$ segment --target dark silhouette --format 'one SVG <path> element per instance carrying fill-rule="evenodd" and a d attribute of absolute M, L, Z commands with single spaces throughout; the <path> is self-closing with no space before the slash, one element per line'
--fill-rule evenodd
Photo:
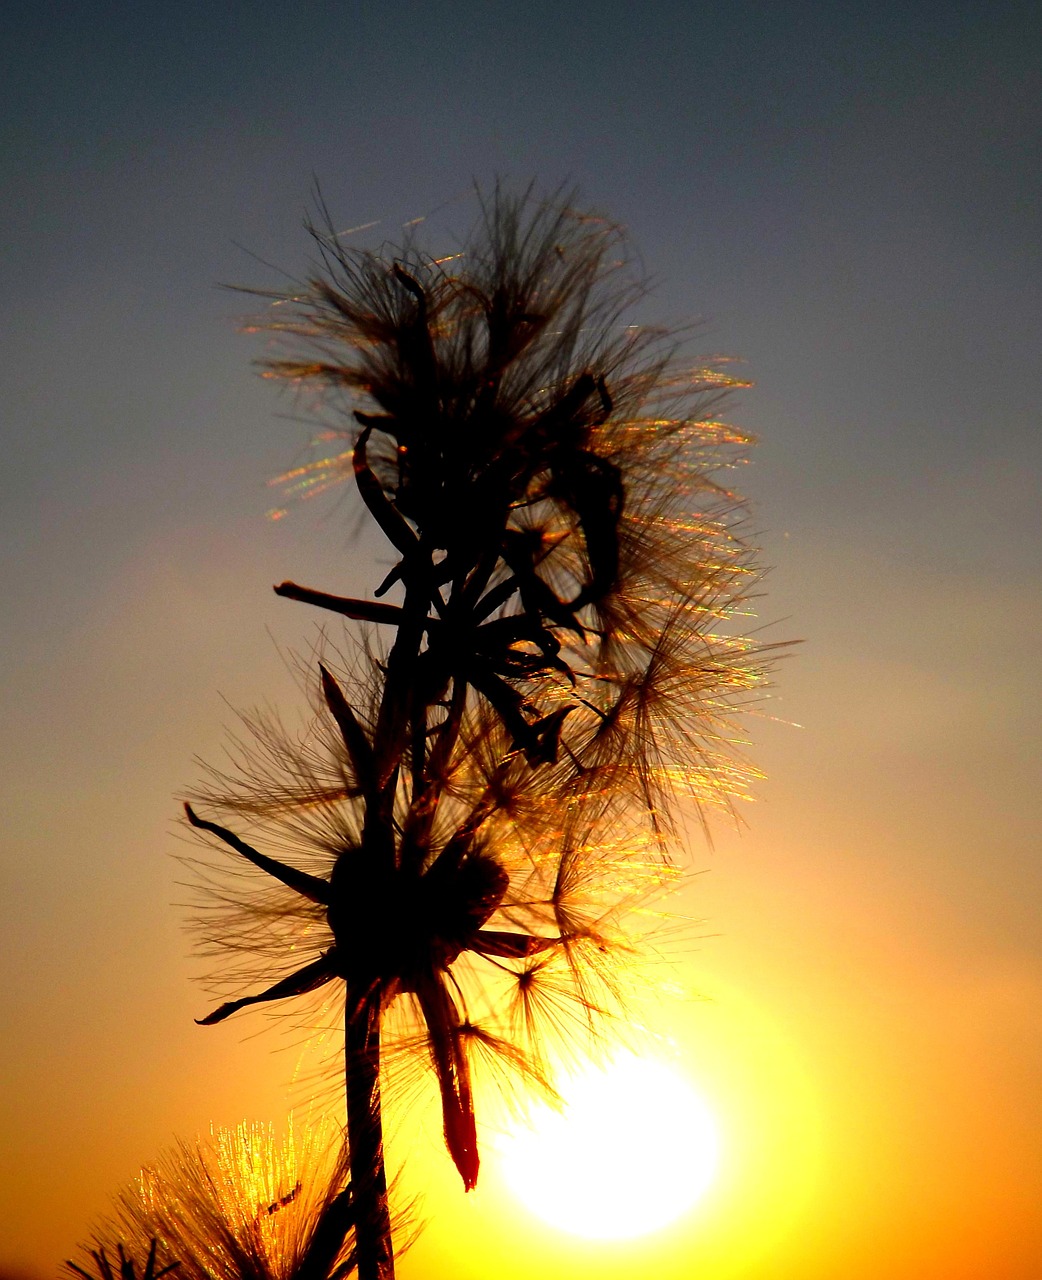
<path fill-rule="evenodd" d="M 351 249 L 327 226 L 310 226 L 320 266 L 300 292 L 277 295 L 268 325 L 290 345 L 265 371 L 287 383 L 322 388 L 343 448 L 291 477 L 308 488 L 346 479 L 393 550 L 396 563 L 366 600 L 283 582 L 277 594 L 353 620 L 365 639 L 345 670 L 326 655 L 316 669 L 314 722 L 307 736 L 288 735 L 272 719 L 253 719 L 235 770 L 216 771 L 185 807 L 191 826 L 232 853 L 231 872 L 197 922 L 207 950 L 234 955 L 237 993 L 199 1021 L 214 1025 L 248 1006 L 336 990 L 344 999 L 347 1188 L 336 1189 L 314 1234 L 323 1238 L 322 1267 L 303 1261 L 295 1275 L 342 1275 L 347 1240 L 361 1280 L 391 1280 L 394 1263 L 382 1134 L 381 1064 L 390 1050 L 387 1012 L 425 1052 L 440 1089 L 445 1144 L 467 1190 L 480 1171 L 472 1075 L 477 1060 L 496 1057 L 523 1082 L 546 1088 L 545 1037 L 592 1024 L 615 1005 L 626 908 L 669 883 L 678 798 L 728 801 L 744 774 L 730 752 L 728 717 L 762 682 L 764 652 L 728 632 L 726 621 L 755 581 L 750 552 L 736 535 L 737 500 L 711 473 L 735 460 L 746 441 L 711 417 L 728 379 L 716 371 L 684 369 L 668 336 L 623 321 L 641 291 L 618 227 L 557 201 L 494 191 L 462 252 L 439 262 L 411 243 L 375 253 Z"/>

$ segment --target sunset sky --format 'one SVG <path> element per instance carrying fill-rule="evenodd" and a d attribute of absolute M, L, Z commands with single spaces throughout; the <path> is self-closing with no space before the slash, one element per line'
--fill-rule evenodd
<path fill-rule="evenodd" d="M 697 323 L 692 352 L 736 356 L 735 373 L 755 384 L 732 401 L 728 417 L 761 441 L 736 484 L 751 501 L 747 529 L 770 569 L 755 608 L 763 640 L 796 640 L 749 729 L 749 755 L 766 775 L 740 819 L 712 818 L 713 847 L 693 836 L 668 970 L 640 1013 L 649 1046 L 696 1086 L 719 1124 L 720 1172 L 703 1200 L 670 1228 L 635 1242 L 593 1243 L 543 1225 L 510 1196 L 490 1149 L 478 1191 L 465 1198 L 431 1123 L 388 1116 L 426 1229 L 400 1266 L 401 1280 L 634 1280 L 1036 1280 L 1042 1273 L 1042 785 L 1040 781 L 1042 278 L 1042 19 L 1032 3 L 446 3 L 9 3 L 0 22 L 3 386 L 0 528 L 0 1278 L 45 1280 L 82 1239 L 115 1190 L 171 1144 L 244 1119 L 278 1122 L 309 1098 L 294 1041 L 255 1015 L 207 1029 L 193 1023 L 209 1006 L 185 939 L 178 795 L 219 752 L 235 708 L 300 703 L 282 652 L 313 643 L 317 618 L 269 590 L 286 577 L 350 593 L 379 580 L 345 505 L 300 504 L 275 523 L 268 481 L 301 458 L 310 430 L 251 367 L 264 339 L 240 332 L 251 303 L 217 284 L 279 287 L 308 268 L 303 219 L 317 181 L 337 224 L 376 244 L 422 216 L 440 231 L 472 222 L 474 182 L 565 184 L 629 229 L 653 286 L 640 318 Z"/>

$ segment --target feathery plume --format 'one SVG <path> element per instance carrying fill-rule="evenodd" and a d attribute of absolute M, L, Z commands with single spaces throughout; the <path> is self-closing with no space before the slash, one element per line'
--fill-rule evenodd
<path fill-rule="evenodd" d="M 307 494 L 346 480 L 394 553 L 395 565 L 365 600 L 287 581 L 276 593 L 338 615 L 380 636 L 351 679 L 319 663 L 316 720 L 308 734 L 291 740 L 272 719 L 257 719 L 233 769 L 216 773 L 185 808 L 190 825 L 234 854 L 201 926 L 205 948 L 232 958 L 225 973 L 241 991 L 200 1020 L 218 1024 L 246 1007 L 334 991 L 343 999 L 348 1158 L 360 1280 L 389 1280 L 394 1275 L 382 1139 L 381 1065 L 402 1046 L 422 1047 L 440 1089 L 445 1144 L 468 1190 L 479 1176 L 473 1067 L 492 1058 L 532 1082 L 544 1078 L 543 1030 L 557 1022 L 593 1024 L 620 996 L 616 965 L 625 909 L 669 882 L 679 800 L 730 803 L 750 772 L 735 755 L 732 718 L 762 686 L 766 653 L 734 630 L 757 581 L 752 553 L 740 537 L 741 505 L 720 475 L 740 461 L 748 441 L 714 417 L 721 394 L 734 384 L 719 368 L 685 370 L 672 336 L 627 322 L 626 311 L 643 293 L 619 227 L 555 200 L 514 197 L 496 187 L 461 253 L 434 259 L 412 241 L 374 253 L 345 246 L 328 223 L 310 227 L 321 261 L 300 292 L 276 296 L 269 327 L 288 348 L 264 366 L 271 377 L 317 390 L 340 419 L 325 436 L 326 456 L 284 478 Z"/>
<path fill-rule="evenodd" d="M 344 1158 L 336 1147 L 322 1146 L 309 1126 L 296 1132 L 291 1125 L 283 1142 L 277 1143 L 270 1125 L 240 1125 L 235 1131 L 217 1130 L 210 1143 L 197 1147 L 181 1143 L 118 1195 L 111 1215 L 96 1231 L 83 1252 L 95 1263 L 96 1277 L 74 1261 L 67 1264 L 70 1272 L 93 1280 L 116 1280 L 105 1272 L 107 1252 L 115 1251 L 121 1260 L 120 1280 L 137 1280 L 132 1258 L 147 1258 L 140 1280 L 155 1280 L 175 1267 L 179 1280 L 342 1280 L 354 1269 L 354 1211 Z"/>

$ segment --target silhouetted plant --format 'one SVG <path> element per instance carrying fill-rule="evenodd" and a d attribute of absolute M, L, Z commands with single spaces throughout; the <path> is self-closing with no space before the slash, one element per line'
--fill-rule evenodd
<path fill-rule="evenodd" d="M 116 1250 L 121 1262 L 118 1280 L 138 1280 L 132 1257 L 148 1252 L 140 1280 L 155 1280 L 177 1267 L 179 1280 L 342 1280 L 354 1269 L 354 1214 L 343 1153 L 338 1149 L 322 1148 L 308 1133 L 277 1143 L 269 1126 L 240 1126 L 235 1132 L 219 1131 L 209 1145 L 194 1148 L 182 1142 L 117 1196 L 112 1216 L 96 1230 L 94 1243 L 83 1250 L 95 1263 L 96 1276 L 72 1261 L 66 1265 L 85 1280 L 116 1280 L 105 1251 Z M 178 1259 L 156 1270 L 157 1258 Z"/>
<path fill-rule="evenodd" d="M 295 740 L 269 719 L 255 719 L 236 768 L 212 776 L 186 809 L 189 820 L 266 879 L 230 878 L 200 921 L 206 948 L 230 955 L 232 984 L 259 983 L 201 1020 L 216 1024 L 243 1007 L 330 988 L 344 997 L 347 1142 L 353 1215 L 360 1280 L 394 1276 L 379 1086 L 387 1031 L 425 1046 L 440 1089 L 446 1145 L 467 1189 L 479 1174 L 471 1060 L 488 1055 L 540 1083 L 544 1024 L 593 1020 L 613 1001 L 620 912 L 671 876 L 666 838 L 676 833 L 677 798 L 726 801 L 743 787 L 746 770 L 734 758 L 730 716 L 761 682 L 763 653 L 725 627 L 755 582 L 749 551 L 736 535 L 736 498 L 712 473 L 736 461 L 746 440 L 710 416 L 729 380 L 718 371 L 684 369 L 669 338 L 623 318 L 642 292 L 617 227 L 554 202 L 495 191 L 462 253 L 436 261 L 413 244 L 372 253 L 348 248 L 329 226 L 310 228 L 321 262 L 301 292 L 277 295 L 268 324 L 291 348 L 265 366 L 270 377 L 319 388 L 341 423 L 325 437 L 344 446 L 287 478 L 311 491 L 347 478 L 395 552 L 396 564 L 367 600 L 284 582 L 276 591 L 376 629 L 350 672 L 319 663 L 314 728 Z"/>

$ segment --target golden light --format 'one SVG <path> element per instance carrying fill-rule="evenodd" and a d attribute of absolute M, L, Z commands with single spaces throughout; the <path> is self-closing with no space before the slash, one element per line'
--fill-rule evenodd
<path fill-rule="evenodd" d="M 534 1105 L 526 1117 L 499 1136 L 497 1146 L 504 1179 L 521 1203 L 551 1225 L 573 1234 L 599 1239 L 623 1239 L 643 1235 L 666 1226 L 692 1207 L 713 1181 L 718 1159 L 717 1127 L 710 1110 L 687 1081 L 663 1061 L 628 1054 L 615 1056 L 606 1066 L 591 1066 L 557 1084 L 564 1105 L 559 1111 L 545 1104 Z"/>

